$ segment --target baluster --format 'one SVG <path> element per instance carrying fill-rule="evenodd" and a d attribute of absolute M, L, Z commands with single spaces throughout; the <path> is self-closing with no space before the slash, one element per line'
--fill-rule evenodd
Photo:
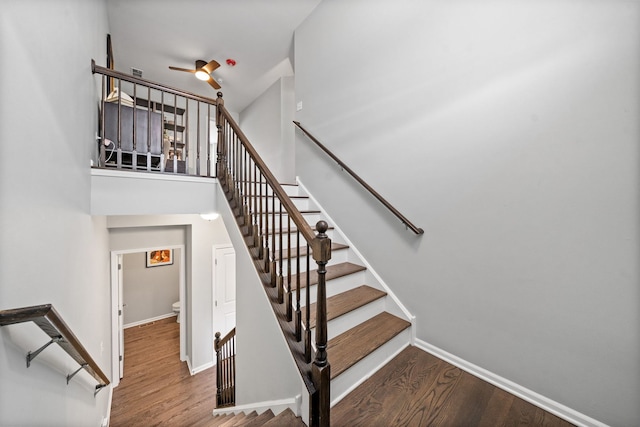
<path fill-rule="evenodd" d="M 262 240 L 262 236 L 261 231 L 259 227 L 258 222 L 262 217 L 262 203 L 258 204 L 258 177 L 257 164 L 253 161 L 253 207 L 254 213 L 253 217 L 254 239 L 253 243 L 257 250 L 258 258 L 262 259 L 263 255 Z"/>
<path fill-rule="evenodd" d="M 279 250 L 280 254 L 279 261 L 279 273 L 277 285 L 278 287 L 278 303 L 281 304 L 284 302 L 284 293 L 283 260 L 283 221 L 282 223 L 283 215 L 283 210 L 282 201 L 279 200 Z"/>
<path fill-rule="evenodd" d="M 272 271 L 271 280 L 271 286 L 275 288 L 277 285 L 277 267 L 275 255 L 276 253 L 276 231 L 275 227 L 276 221 L 275 201 L 276 199 L 275 194 L 273 191 L 271 196 L 272 206 L 272 219 L 271 223 L 272 241 L 271 266 Z M 266 226 L 269 227 L 268 219 Z M 268 188 L 267 191 L 267 198 L 268 196 Z"/>
<path fill-rule="evenodd" d="M 161 109 L 162 133 L 162 146 L 163 156 L 164 154 L 164 143 L 165 127 L 164 129 L 165 123 L 165 117 L 164 113 L 165 109 L 164 97 L 165 93 L 164 91 L 161 91 Z M 160 158 L 162 159 L 161 170 L 163 172 L 165 172 L 166 162 L 169 160 L 162 157 Z M 167 158 L 168 156 L 168 149 L 167 151 Z"/>
<path fill-rule="evenodd" d="M 117 146 L 116 161 L 118 169 L 122 169 L 122 146 L 121 148 L 122 140 L 122 117 L 121 110 L 122 106 L 121 101 L 122 97 L 121 86 L 122 88 L 122 83 L 120 78 L 118 78 L 118 105 L 117 124 L 118 122 L 117 131 Z"/>
<path fill-rule="evenodd" d="M 206 136 L 207 134 L 206 141 L 207 139 L 206 148 L 206 153 L 207 177 L 211 177 L 211 125 L 210 127 L 211 121 L 211 105 L 207 103 L 207 129 Z"/>
<path fill-rule="evenodd" d="M 291 237 L 291 216 L 292 215 L 288 214 L 287 243 L 287 281 L 286 314 L 287 321 L 291 321 L 292 319 L 293 302 L 292 298 L 291 275 L 292 254 Z M 284 254 L 281 249 L 280 254 L 281 260 Z"/>
<path fill-rule="evenodd" d="M 196 140 L 197 144 L 196 149 L 196 175 L 200 175 L 200 134 L 201 133 L 200 126 L 200 102 L 196 100 L 197 104 L 197 131 Z M 188 106 L 188 99 L 186 102 Z M 184 126 L 187 123 L 183 123 Z M 186 168 L 185 171 L 186 173 Z"/>
<path fill-rule="evenodd" d="M 188 174 L 189 156 L 189 144 L 188 144 L 190 135 L 189 128 L 189 100 L 185 97 L 185 112 L 182 123 L 184 128 L 182 138 L 183 146 L 182 161 L 184 162 L 185 168 L 184 174 Z M 174 106 L 174 129 L 176 130 L 174 133 L 174 142 L 177 148 L 177 108 L 177 100 Z M 177 173 L 177 166 L 176 171 Z"/>
<path fill-rule="evenodd" d="M 299 343 L 302 337 L 301 333 L 302 323 L 302 319 L 300 301 L 300 278 L 301 274 L 300 269 L 300 232 L 299 227 L 296 233 L 296 300 L 295 333 L 296 339 Z"/>
<path fill-rule="evenodd" d="M 105 134 L 105 98 L 107 97 L 106 90 L 106 80 L 107 78 L 104 74 L 102 77 L 102 91 L 101 108 L 100 131 L 100 135 L 101 137 L 99 147 L 99 166 L 106 167 L 106 146 L 107 142 Z"/>
<path fill-rule="evenodd" d="M 265 273 L 269 273 L 271 265 L 269 262 L 269 199 L 266 198 L 267 190 L 264 186 L 262 171 L 260 171 L 260 209 L 262 212 L 262 205 L 263 199 L 265 208 L 264 213 L 264 219 L 262 214 L 260 217 L 260 230 L 263 230 L 264 236 L 264 253 L 262 254 L 264 262 L 264 269 Z M 264 187 L 264 195 L 261 193 Z"/>
<path fill-rule="evenodd" d="M 152 161 L 151 154 L 151 120 L 152 112 L 151 89 L 149 86 L 147 89 L 147 154 L 146 158 L 147 162 L 147 168 L 146 166 L 147 171 L 151 171 L 151 166 Z M 162 162 L 162 156 L 161 159 Z"/>
<path fill-rule="evenodd" d="M 132 115 L 133 119 L 132 140 L 132 149 L 131 160 L 132 170 L 136 171 L 137 167 L 137 134 L 136 130 L 137 126 L 137 118 L 138 108 L 136 108 L 137 102 L 137 84 L 133 83 L 133 110 Z"/>
<path fill-rule="evenodd" d="M 306 247 L 307 252 L 306 257 L 306 268 L 305 281 L 306 285 L 305 290 L 305 302 L 306 306 L 305 315 L 305 359 L 307 363 L 311 363 L 311 351 L 312 347 L 311 342 L 310 311 L 310 264 L 311 250 L 308 241 Z"/>
<path fill-rule="evenodd" d="M 253 228 L 251 222 L 251 203 L 250 192 L 251 188 L 250 181 L 250 177 L 249 154 L 245 147 L 243 150 L 245 154 L 244 155 L 245 162 L 244 163 L 244 198 L 243 200 L 245 208 L 244 222 L 249 234 L 252 235 L 253 233 Z"/>

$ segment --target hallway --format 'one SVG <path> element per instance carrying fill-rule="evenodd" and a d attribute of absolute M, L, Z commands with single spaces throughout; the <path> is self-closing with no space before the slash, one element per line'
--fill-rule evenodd
<path fill-rule="evenodd" d="M 114 390 L 110 426 L 114 427 L 147 426 L 191 426 L 210 421 L 215 403 L 216 383 L 214 366 L 191 377 L 186 363 L 179 360 L 179 324 L 175 322 L 175 316 L 166 319 L 126 329 L 125 334 L 125 342 L 124 377 Z"/>

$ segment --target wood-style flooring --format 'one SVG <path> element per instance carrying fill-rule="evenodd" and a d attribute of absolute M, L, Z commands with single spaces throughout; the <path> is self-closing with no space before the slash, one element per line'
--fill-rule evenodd
<path fill-rule="evenodd" d="M 191 376 L 186 363 L 179 360 L 179 326 L 174 317 L 126 329 L 125 336 L 124 376 L 119 385 L 114 389 L 112 405 L 110 427 L 187 426 L 206 425 L 207 420 L 213 420 L 212 411 L 215 406 L 216 383 L 215 368 L 210 368 L 195 375 Z"/>
<path fill-rule="evenodd" d="M 415 347 L 409 347 L 335 406 L 331 412 L 331 425 L 338 427 L 436 426 L 467 427 L 527 426 L 565 427 L 571 424 L 443 361 Z"/>
<path fill-rule="evenodd" d="M 451 365 L 415 347 L 408 347 L 393 360 L 361 385 L 331 410 L 331 425 L 335 427 L 356 427 L 427 426 L 460 427 L 532 426 L 567 427 L 571 424 Z M 212 410 L 215 405 L 215 367 L 191 376 L 185 363 L 179 361 L 179 325 L 172 318 L 125 330 L 125 376 L 114 390 L 110 427 L 158 426 L 181 427 L 207 427 L 220 425 L 221 417 L 212 417 Z M 273 420 L 271 426 L 285 421 Z"/>

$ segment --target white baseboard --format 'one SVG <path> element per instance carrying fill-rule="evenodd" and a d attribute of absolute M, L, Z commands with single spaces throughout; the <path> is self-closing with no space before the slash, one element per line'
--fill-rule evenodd
<path fill-rule="evenodd" d="M 228 414 L 236 414 L 240 412 L 248 413 L 254 411 L 260 414 L 270 409 L 276 415 L 289 408 L 298 416 L 300 416 L 298 408 L 299 404 L 300 396 L 293 398 L 269 401 L 259 402 L 218 409 L 213 409 L 213 415 Z"/>
<path fill-rule="evenodd" d="M 171 317 L 175 317 L 176 315 L 177 314 L 172 312 L 155 317 L 135 322 L 130 323 L 123 325 L 124 330 L 125 329 L 141 325 L 148 323 L 165 319 Z"/>
<path fill-rule="evenodd" d="M 212 367 L 216 365 L 215 364 L 214 362 L 210 362 L 195 368 L 190 368 L 191 375 L 195 375 L 196 374 Z"/>
<path fill-rule="evenodd" d="M 584 427 L 607 427 L 607 425 L 588 416 L 550 399 L 498 375 L 443 350 L 422 340 L 416 339 L 415 346 L 495 386 L 551 413 L 577 426 Z"/>

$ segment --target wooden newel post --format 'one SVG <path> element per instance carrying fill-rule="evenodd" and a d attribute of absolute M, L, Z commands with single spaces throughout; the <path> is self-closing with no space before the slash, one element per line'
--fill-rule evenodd
<path fill-rule="evenodd" d="M 222 372 L 220 356 L 220 332 L 215 332 L 214 348 L 216 353 L 216 402 L 219 406 L 221 402 L 221 389 L 222 379 L 221 381 Z"/>
<path fill-rule="evenodd" d="M 331 241 L 326 234 L 329 225 L 324 221 L 320 221 L 315 225 L 318 233 L 312 243 L 313 257 L 318 267 L 318 276 L 316 310 L 316 353 L 312 368 L 312 378 L 317 390 L 312 399 L 311 412 L 311 424 L 323 427 L 330 425 L 330 366 L 327 355 L 327 314 L 326 291 L 326 266 L 331 257 Z"/>
<path fill-rule="evenodd" d="M 217 157 L 217 176 L 220 180 L 225 177 L 225 169 L 226 169 L 224 164 L 225 160 L 224 148 L 223 125 L 224 121 L 221 107 L 224 106 L 223 96 L 222 92 L 217 92 L 216 107 L 216 113 L 217 141 L 217 147 L 216 151 Z"/>

